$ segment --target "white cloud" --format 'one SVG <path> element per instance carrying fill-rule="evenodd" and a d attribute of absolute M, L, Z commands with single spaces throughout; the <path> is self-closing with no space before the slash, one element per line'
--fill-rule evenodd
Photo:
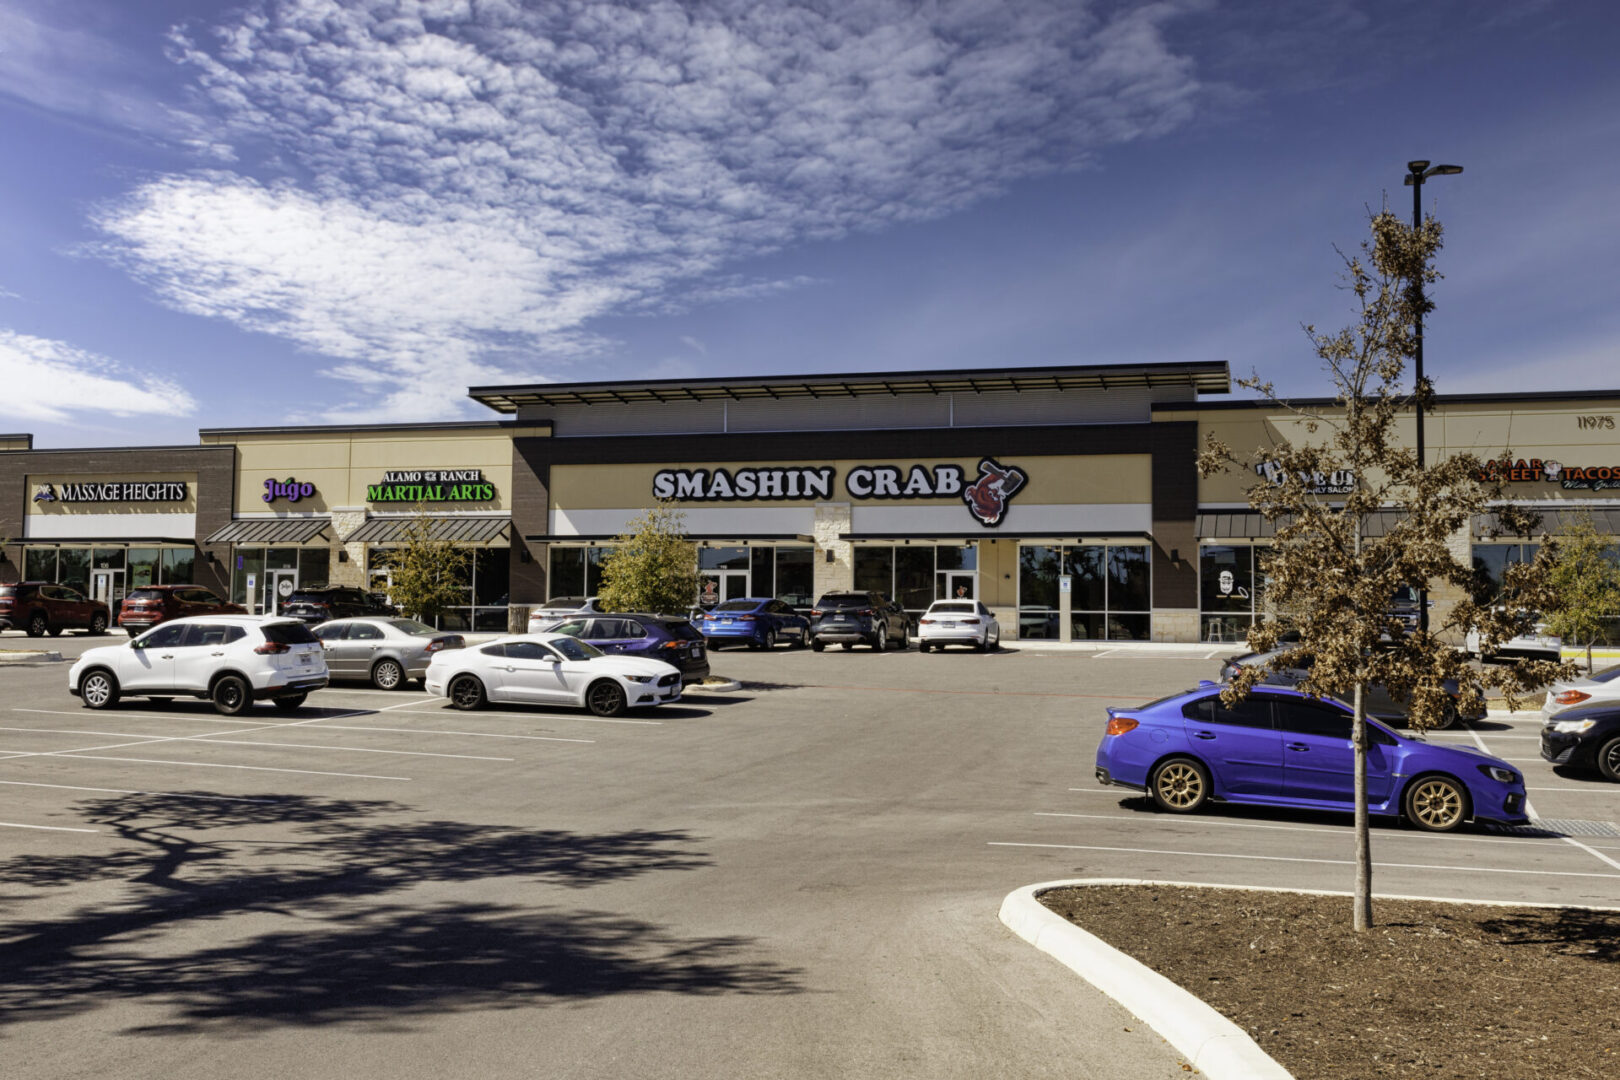
<path fill-rule="evenodd" d="M 144 415 L 166 416 L 187 415 L 195 411 L 197 402 L 185 391 L 168 379 L 131 373 L 109 359 L 59 342 L 0 329 L 0 386 L 5 386 L 5 407 L 9 416 L 27 421 L 68 422 L 73 412 L 101 412 L 119 416 Z"/>
<path fill-rule="evenodd" d="M 1160 29 L 1182 9 L 1173 3 L 1095 10 L 1078 0 L 883 0 L 818 7 L 719 0 L 525 5 L 387 0 L 267 0 L 234 25 L 173 38 L 241 153 L 285 165 L 275 182 L 227 172 L 158 178 L 97 214 L 111 251 L 175 307 L 277 335 L 344 362 L 329 373 L 359 385 L 410 385 L 390 398 L 390 411 L 444 415 L 444 391 L 470 372 L 489 378 L 546 360 L 577 358 L 599 347 L 587 327 L 601 316 L 760 296 L 804 282 L 744 282 L 717 274 L 726 264 L 804 242 L 948 215 L 1030 176 L 1086 167 L 1100 148 L 1169 131 L 1189 119 L 1199 87 L 1189 61 L 1166 48 Z M 438 398 L 413 389 L 434 381 Z"/>

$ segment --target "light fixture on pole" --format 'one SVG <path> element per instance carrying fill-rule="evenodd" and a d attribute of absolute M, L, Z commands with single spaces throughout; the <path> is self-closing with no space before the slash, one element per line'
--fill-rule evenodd
<path fill-rule="evenodd" d="M 1421 275 L 1415 283 L 1418 305 L 1415 315 L 1414 336 L 1414 351 L 1416 402 L 1416 448 L 1418 467 L 1422 468 L 1425 463 L 1425 430 L 1423 406 L 1423 397 L 1426 386 L 1423 368 L 1423 324 L 1422 317 L 1423 283 Z M 1432 165 L 1426 160 L 1408 161 L 1408 173 L 1402 183 L 1413 188 L 1413 230 L 1420 230 L 1422 225 L 1421 198 L 1422 186 L 1429 177 L 1440 175 L 1455 175 L 1464 172 L 1463 167 L 1456 165 Z M 1420 590 L 1418 615 L 1420 628 L 1426 632 L 1429 624 L 1427 588 Z"/>

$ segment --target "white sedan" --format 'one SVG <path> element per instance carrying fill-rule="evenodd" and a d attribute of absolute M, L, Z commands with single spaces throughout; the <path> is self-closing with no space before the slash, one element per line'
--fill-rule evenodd
<path fill-rule="evenodd" d="M 998 649 L 1000 644 L 1000 624 L 981 602 L 960 600 L 935 601 L 919 620 L 919 651 L 926 652 L 935 647 L 942 648 L 949 643 L 967 645 L 981 651 Z"/>
<path fill-rule="evenodd" d="M 1593 705 L 1613 705 L 1620 702 L 1620 665 L 1615 665 L 1583 677 L 1554 683 L 1547 688 L 1546 696 L 1541 713 L 1544 721 L 1550 721 L 1558 714 L 1568 709 Z"/>
<path fill-rule="evenodd" d="M 683 687 L 680 670 L 662 661 L 633 657 L 609 656 L 589 644 L 565 634 L 508 635 L 481 646 L 433 653 L 424 680 L 427 692 L 447 698 L 453 707 L 464 710 L 478 709 L 488 702 L 548 705 L 569 705 L 586 708 L 598 716 L 617 716 L 627 709 L 679 701 Z"/>

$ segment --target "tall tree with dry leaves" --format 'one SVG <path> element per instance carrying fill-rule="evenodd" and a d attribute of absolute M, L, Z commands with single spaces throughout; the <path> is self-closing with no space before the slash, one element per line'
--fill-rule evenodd
<path fill-rule="evenodd" d="M 1370 216 L 1370 236 L 1355 255 L 1344 254 L 1344 288 L 1354 297 L 1358 319 L 1335 333 L 1304 329 L 1333 385 L 1333 404 L 1321 407 L 1282 402 L 1258 375 L 1238 381 L 1276 406 L 1281 440 L 1242 455 L 1211 434 L 1198 459 L 1201 476 L 1234 468 L 1260 475 L 1248 494 L 1250 506 L 1275 526 L 1275 540 L 1263 563 L 1267 618 L 1256 622 L 1248 638 L 1252 650 L 1271 651 L 1289 629 L 1300 636 L 1266 665 L 1246 668 L 1222 695 L 1231 704 L 1272 671 L 1310 667 L 1299 688 L 1310 694 L 1348 701 L 1353 706 L 1355 883 L 1352 921 L 1357 931 L 1372 927 L 1370 833 L 1367 806 L 1366 688 L 1381 683 L 1410 703 L 1410 725 L 1420 731 L 1441 725 L 1449 708 L 1477 709 L 1487 686 L 1499 687 L 1510 701 L 1574 667 L 1541 660 L 1478 668 L 1452 645 L 1474 627 L 1488 646 L 1530 628 L 1536 611 L 1549 603 L 1548 571 L 1557 545 L 1544 542 L 1536 560 L 1508 568 L 1503 596 L 1482 602 L 1473 598 L 1474 570 L 1450 543 L 1479 514 L 1492 511 L 1505 531 L 1529 535 L 1538 522 L 1502 499 L 1502 482 L 1471 453 L 1434 453 L 1422 464 L 1401 429 L 1411 430 L 1414 403 L 1431 401 L 1430 386 L 1403 386 L 1408 359 L 1414 355 L 1416 319 L 1431 309 L 1426 288 L 1439 278 L 1432 261 L 1441 247 L 1442 227 L 1431 217 L 1416 229 L 1385 210 Z M 1390 600 L 1401 586 L 1452 591 L 1460 598 L 1438 625 L 1412 630 L 1390 612 Z M 1414 799 L 1445 797 L 1429 785 L 1410 787 L 1403 798 L 1410 815 L 1432 816 L 1442 808 L 1410 805 Z M 1447 679 L 1461 688 L 1457 703 L 1446 691 Z"/>

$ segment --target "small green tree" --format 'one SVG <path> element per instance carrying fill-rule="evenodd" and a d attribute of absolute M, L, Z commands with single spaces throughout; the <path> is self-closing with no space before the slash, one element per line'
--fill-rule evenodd
<path fill-rule="evenodd" d="M 1250 505 L 1276 526 L 1274 545 L 1265 560 L 1267 610 L 1275 614 L 1252 629 L 1248 645 L 1259 652 L 1278 647 L 1283 631 L 1297 629 L 1300 638 L 1263 666 L 1246 667 L 1222 695 L 1231 705 L 1268 674 L 1291 668 L 1311 668 L 1299 688 L 1317 697 L 1347 697 L 1353 709 L 1355 848 L 1354 929 L 1372 926 L 1370 832 L 1368 815 L 1366 689 L 1379 683 L 1410 703 L 1409 723 L 1419 730 L 1439 726 L 1454 705 L 1444 683 L 1455 679 L 1463 709 L 1478 708 L 1486 685 L 1502 688 L 1508 700 L 1574 668 L 1540 660 L 1477 669 L 1450 643 L 1477 629 L 1484 651 L 1532 626 L 1536 610 L 1548 608 L 1547 573 L 1557 545 L 1544 542 L 1535 562 L 1508 567 L 1503 596 L 1482 602 L 1467 594 L 1436 628 L 1409 631 L 1390 611 L 1391 599 L 1402 585 L 1423 589 L 1443 583 L 1464 594 L 1476 583 L 1472 565 L 1454 554 L 1450 541 L 1478 515 L 1494 510 L 1506 530 L 1525 535 L 1536 525 L 1531 516 L 1503 500 L 1502 478 L 1472 454 L 1454 454 L 1423 463 L 1397 432 L 1415 400 L 1427 404 L 1432 394 L 1426 383 L 1409 392 L 1400 387 L 1407 358 L 1414 354 L 1416 320 L 1431 308 L 1422 286 L 1439 277 L 1430 263 L 1441 245 L 1441 227 L 1432 217 L 1414 229 L 1386 211 L 1373 215 L 1361 257 L 1344 256 L 1347 289 L 1357 298 L 1359 321 L 1331 335 L 1304 328 L 1334 385 L 1335 401 L 1328 409 L 1288 405 L 1257 377 L 1238 381 L 1292 416 L 1296 440 L 1258 449 L 1243 460 L 1211 433 L 1198 464 L 1203 476 L 1234 467 L 1262 474 L 1249 493 Z M 1421 806 L 1458 810 L 1460 796 L 1435 789 Z M 1391 508 L 1403 508 L 1384 529 L 1370 527 Z"/>
<path fill-rule="evenodd" d="M 390 600 L 405 614 L 429 623 L 434 622 L 446 609 L 468 604 L 470 552 L 451 541 L 436 536 L 436 519 L 420 508 L 403 529 L 399 546 L 386 552 L 378 561 L 390 569 Z"/>
<path fill-rule="evenodd" d="M 599 604 L 608 611 L 685 612 L 695 603 L 699 587 L 696 546 L 685 538 L 684 516 L 672 502 L 661 501 L 628 524 L 627 532 L 616 538 L 616 546 L 603 558 Z"/>
<path fill-rule="evenodd" d="M 1548 631 L 1567 640 L 1585 644 L 1587 671 L 1592 672 L 1592 651 L 1594 640 L 1604 631 L 1607 620 L 1620 613 L 1620 566 L 1616 565 L 1612 538 L 1599 532 L 1588 513 L 1583 511 L 1563 532 L 1557 558 L 1552 565 L 1549 577 L 1552 600 L 1544 616 Z"/>

